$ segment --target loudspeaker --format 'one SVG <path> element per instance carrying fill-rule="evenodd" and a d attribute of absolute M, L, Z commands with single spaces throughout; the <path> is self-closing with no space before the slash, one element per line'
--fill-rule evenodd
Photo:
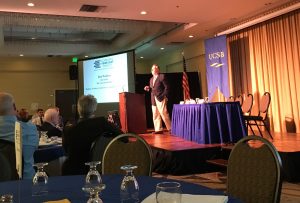
<path fill-rule="evenodd" d="M 78 69 L 77 65 L 70 65 L 69 68 L 69 79 L 72 80 L 78 80 Z"/>

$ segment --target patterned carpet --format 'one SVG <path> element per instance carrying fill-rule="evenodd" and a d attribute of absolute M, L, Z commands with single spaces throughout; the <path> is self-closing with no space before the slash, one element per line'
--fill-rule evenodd
<path fill-rule="evenodd" d="M 227 178 L 225 173 L 219 172 L 211 172 L 213 173 L 196 174 L 180 176 L 165 175 L 157 174 L 153 174 L 154 177 L 162 177 L 174 180 L 177 180 L 189 182 L 205 186 L 211 188 L 220 190 L 225 191 L 226 189 L 226 182 Z M 282 188 L 281 199 L 280 203 L 299 203 L 300 201 L 300 183 L 295 183 L 283 182 Z"/>

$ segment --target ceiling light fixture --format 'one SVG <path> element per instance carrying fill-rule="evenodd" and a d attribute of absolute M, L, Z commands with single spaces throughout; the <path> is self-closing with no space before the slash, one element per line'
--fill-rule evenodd
<path fill-rule="evenodd" d="M 86 56 L 83 57 L 88 58 L 87 54 Z"/>
<path fill-rule="evenodd" d="M 190 38 L 191 38 L 195 37 L 192 35 L 187 36 Z"/>
<path fill-rule="evenodd" d="M 143 59 L 145 57 L 142 56 L 139 58 Z"/>
<path fill-rule="evenodd" d="M 36 5 L 34 3 L 30 2 L 26 4 L 28 5 L 26 6 L 33 7 Z"/>
<path fill-rule="evenodd" d="M 18 56 L 22 57 L 25 55 L 21 54 Z"/>
<path fill-rule="evenodd" d="M 159 48 L 162 50 L 164 50 L 164 47 Z"/>
<path fill-rule="evenodd" d="M 141 11 L 140 14 L 142 15 L 146 15 L 148 13 L 145 11 Z"/>
<path fill-rule="evenodd" d="M 34 40 L 37 38 L 33 37 L 30 39 Z"/>

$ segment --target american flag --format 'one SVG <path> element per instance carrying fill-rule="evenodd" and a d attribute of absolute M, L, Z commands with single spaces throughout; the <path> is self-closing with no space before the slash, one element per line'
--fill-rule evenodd
<path fill-rule="evenodd" d="M 189 84 L 188 77 L 186 71 L 186 65 L 185 58 L 183 55 L 183 67 L 184 71 L 183 69 L 182 85 L 183 91 L 184 101 L 189 100 L 190 98 L 190 93 Z"/>

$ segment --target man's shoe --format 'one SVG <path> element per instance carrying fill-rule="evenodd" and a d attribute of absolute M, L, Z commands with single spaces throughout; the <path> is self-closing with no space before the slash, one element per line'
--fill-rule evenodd
<path fill-rule="evenodd" d="M 153 132 L 151 133 L 153 134 L 163 134 L 163 131 L 155 131 Z"/>

